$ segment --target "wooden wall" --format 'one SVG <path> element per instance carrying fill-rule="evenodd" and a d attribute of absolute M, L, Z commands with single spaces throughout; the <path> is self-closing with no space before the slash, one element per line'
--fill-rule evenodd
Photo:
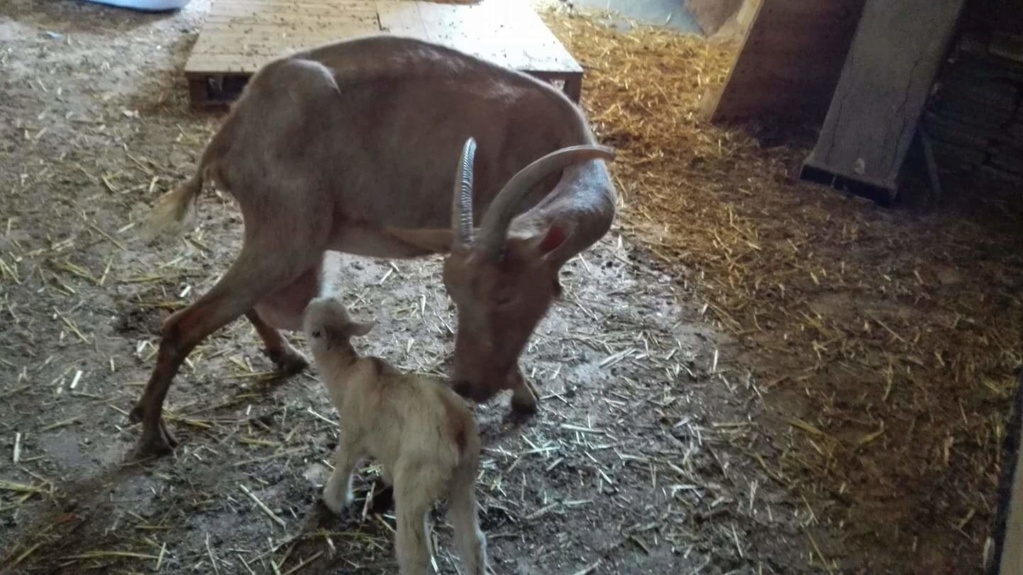
<path fill-rule="evenodd" d="M 983 17 L 987 25 L 991 27 L 994 31 L 1008 34 L 1023 35 L 1023 4 L 1018 0 L 987 0 L 983 13 Z"/>
<path fill-rule="evenodd" d="M 939 75 L 936 89 L 921 122 L 931 143 L 939 170 L 967 175 L 980 175 L 1017 185 L 1023 185 L 1023 37 L 1023 9 L 1010 9 L 1006 0 L 988 0 L 987 2 L 969 3 L 963 17 L 963 29 L 957 47 Z M 1012 35 L 1016 26 L 1020 26 L 1019 35 Z"/>
<path fill-rule="evenodd" d="M 939 90 L 930 104 L 923 120 L 924 129 L 932 143 L 937 165 L 942 171 L 973 172 L 1011 183 L 1023 184 L 1023 65 L 985 54 L 961 54 L 944 71 Z"/>

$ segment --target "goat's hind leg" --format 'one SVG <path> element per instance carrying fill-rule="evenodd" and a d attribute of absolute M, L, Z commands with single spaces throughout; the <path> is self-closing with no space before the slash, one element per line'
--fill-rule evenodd
<path fill-rule="evenodd" d="M 397 522 L 396 549 L 400 575 L 427 575 L 431 554 L 428 525 L 428 514 L 436 501 L 444 492 L 448 478 L 431 465 L 406 466 L 406 467 L 394 470 L 394 491 Z"/>
<path fill-rule="evenodd" d="M 286 285 L 311 266 L 309 245 L 300 242 L 274 246 L 275 258 L 266 258 L 270 250 L 255 238 L 247 238 L 240 255 L 228 271 L 212 289 L 196 302 L 168 318 L 164 324 L 156 365 L 142 395 L 129 416 L 132 422 L 142 422 L 142 435 L 136 451 L 138 456 L 161 455 L 170 452 L 177 442 L 167 430 L 162 417 L 163 404 L 172 381 L 187 356 L 198 344 L 215 331 L 252 309 L 261 297 L 281 285 Z"/>
<path fill-rule="evenodd" d="M 265 322 L 254 308 L 244 314 L 256 330 L 265 347 L 264 354 L 271 360 L 282 375 L 293 375 L 304 371 L 309 365 L 307 358 L 300 352 L 293 347 L 279 331 Z"/>
<path fill-rule="evenodd" d="M 278 290 L 261 301 L 259 305 L 247 312 L 246 316 L 253 325 L 265 346 L 264 352 L 283 375 L 293 375 L 306 369 L 310 364 L 305 356 L 293 347 L 277 329 L 301 331 L 302 316 L 309 301 L 317 296 L 333 296 L 340 288 L 342 272 L 340 254 L 332 251 L 325 251 L 320 261 L 305 271 L 292 283 Z"/>
<path fill-rule="evenodd" d="M 455 471 L 450 487 L 448 498 L 449 504 L 449 517 L 454 529 L 455 540 L 458 547 L 460 556 L 467 575 L 485 575 L 487 562 L 487 546 L 486 537 L 480 528 L 476 508 L 475 483 L 478 455 L 471 455 Z"/>

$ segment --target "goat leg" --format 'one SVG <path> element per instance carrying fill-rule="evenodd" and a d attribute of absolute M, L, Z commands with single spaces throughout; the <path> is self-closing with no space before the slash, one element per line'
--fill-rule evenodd
<path fill-rule="evenodd" d="M 261 318 L 254 308 L 244 314 L 254 327 L 265 346 L 263 352 L 274 364 L 279 372 L 284 375 L 293 375 L 304 371 L 309 365 L 308 361 L 304 355 L 293 347 L 279 331 L 268 324 Z"/>
<path fill-rule="evenodd" d="M 182 354 L 172 345 L 173 339 L 169 339 L 165 336 L 161 341 L 159 349 L 157 363 L 140 399 L 130 413 L 129 420 L 133 423 L 142 422 L 142 434 L 136 449 L 136 455 L 140 458 L 164 455 L 172 451 L 179 443 L 167 429 L 162 417 L 162 406 L 174 376 L 187 354 Z"/>
<path fill-rule="evenodd" d="M 427 524 L 428 513 L 433 502 L 428 496 L 426 486 L 410 486 L 400 481 L 395 486 L 395 501 L 397 524 L 395 543 L 400 575 L 419 575 L 427 573 L 429 568 L 430 551 L 429 530 Z"/>
<path fill-rule="evenodd" d="M 538 394 L 535 388 L 532 384 L 522 373 L 520 368 L 516 367 L 515 372 L 509 376 L 511 380 L 510 387 L 512 390 L 511 407 L 514 412 L 519 415 L 530 415 L 535 414 L 538 408 Z"/>
<path fill-rule="evenodd" d="M 322 492 L 322 501 L 334 514 L 341 515 L 344 509 L 353 503 L 353 495 L 351 486 L 352 476 L 358 463 L 362 457 L 359 447 L 356 443 L 349 441 L 342 437 L 335 451 L 335 467 Z"/>
<path fill-rule="evenodd" d="M 167 431 L 162 418 L 163 405 L 171 383 L 185 359 L 194 348 L 209 335 L 253 308 L 260 298 L 278 286 L 288 284 L 308 268 L 308 246 L 300 242 L 274 246 L 281 259 L 270 259 L 264 255 L 270 251 L 266 244 L 274 239 L 257 237 L 246 240 L 239 256 L 228 271 L 213 288 L 195 303 L 171 316 L 165 322 L 156 365 L 142 395 L 130 415 L 131 422 L 142 422 L 143 430 L 136 452 L 139 457 L 168 454 L 177 443 Z"/>
<path fill-rule="evenodd" d="M 475 492 L 475 481 L 478 464 L 478 453 L 470 453 L 454 472 L 448 495 L 449 507 L 449 518 L 454 528 L 454 536 L 465 571 L 467 575 L 486 575 L 487 555 L 487 546 L 486 537 L 480 528 L 477 514 Z"/>

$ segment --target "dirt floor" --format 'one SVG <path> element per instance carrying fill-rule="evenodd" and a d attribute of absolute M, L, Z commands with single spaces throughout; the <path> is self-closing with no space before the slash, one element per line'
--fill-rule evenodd
<path fill-rule="evenodd" d="M 478 491 L 495 574 L 973 573 L 986 553 L 1014 367 L 1021 361 L 1023 217 L 1017 190 L 1003 197 L 985 183 L 963 182 L 937 207 L 889 210 L 796 182 L 792 175 L 808 149 L 761 129 L 757 136 L 701 125 L 692 114 L 706 84 L 720 81 L 731 53 L 693 38 L 636 28 L 626 33 L 560 12 L 544 16 L 588 68 L 585 105 L 602 138 L 621 152 L 613 170 L 623 199 L 621 217 L 609 236 L 563 270 L 564 298 L 541 325 L 522 362 L 543 394 L 541 414 L 518 428 L 505 421 L 507 398 L 477 409 L 487 444 Z M 174 456 L 141 466 L 122 462 L 140 433 L 125 417 L 150 373 L 161 319 L 208 289 L 237 252 L 243 227 L 228 196 L 203 195 L 199 227 L 174 243 L 148 247 L 133 235 L 156 198 L 189 173 L 220 116 L 189 113 L 181 70 L 209 2 L 198 0 L 178 15 L 141 15 L 68 0 L 6 0 L 0 9 L 0 573 L 394 573 L 392 507 L 368 498 L 378 474 L 371 464 L 361 471 L 355 510 L 337 519 L 316 502 L 337 434 L 327 397 L 311 373 L 276 381 L 249 324 L 237 321 L 197 350 L 175 382 L 167 404 L 170 423 L 183 443 Z M 453 317 L 435 259 L 392 262 L 349 257 L 343 295 L 356 314 L 379 323 L 361 347 L 408 369 L 443 372 L 451 349 Z M 448 524 L 436 514 L 438 572 L 457 573 Z"/>

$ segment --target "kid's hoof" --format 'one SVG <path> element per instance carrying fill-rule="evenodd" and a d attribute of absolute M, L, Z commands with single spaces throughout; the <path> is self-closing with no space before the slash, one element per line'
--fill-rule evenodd
<path fill-rule="evenodd" d="M 321 500 L 328 509 L 333 513 L 338 516 L 342 515 L 345 509 L 350 502 L 347 497 L 333 496 L 325 491 L 322 495 Z"/>

